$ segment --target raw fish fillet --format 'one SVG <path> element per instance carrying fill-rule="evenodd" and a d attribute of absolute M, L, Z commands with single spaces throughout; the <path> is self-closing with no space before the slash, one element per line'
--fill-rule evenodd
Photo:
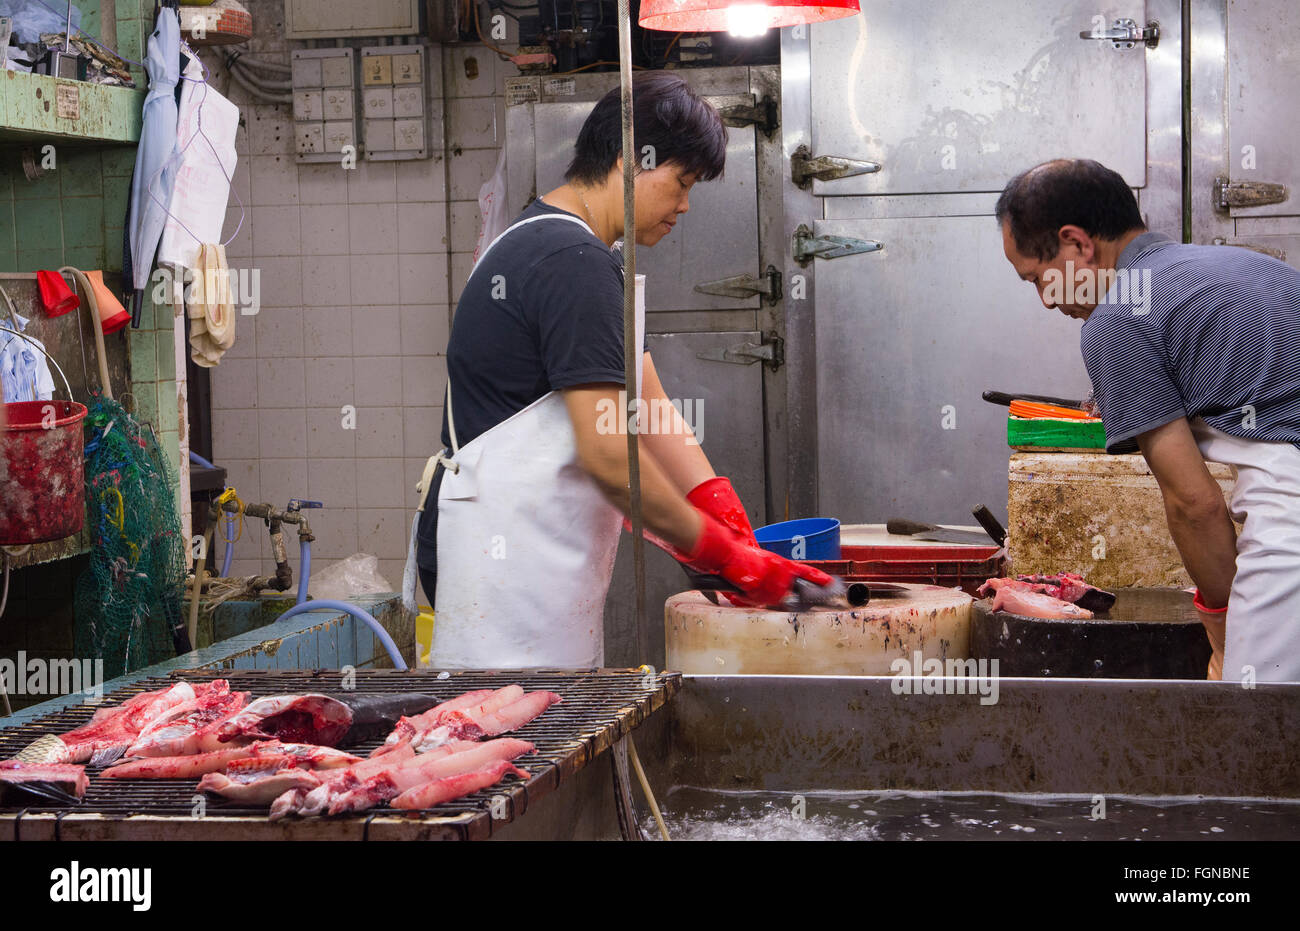
<path fill-rule="evenodd" d="M 58 737 L 64 749 L 56 749 L 48 755 L 48 762 L 85 762 L 98 753 L 109 751 L 118 755 L 135 740 L 143 729 L 155 721 L 179 712 L 174 710 L 195 700 L 197 696 L 229 691 L 228 683 L 223 679 L 195 687 L 183 681 L 166 689 L 136 695 L 122 704 L 99 709 L 87 724 Z"/>
<path fill-rule="evenodd" d="M 1080 607 L 1092 611 L 1107 611 L 1115 604 L 1116 596 L 1112 593 L 1090 586 L 1080 575 L 1073 573 L 1061 573 L 1054 575 L 1019 575 L 1015 579 L 999 578 L 988 579 L 977 591 L 980 596 L 987 597 L 1004 588 L 1011 588 L 1021 591 L 1039 593 L 1076 604 Z"/>
<path fill-rule="evenodd" d="M 273 740 L 186 756 L 146 758 L 118 764 L 103 771 L 102 778 L 193 778 L 210 773 L 220 772 L 240 761 L 248 759 L 273 760 L 307 769 L 331 769 L 343 767 L 362 761 L 359 757 L 331 748 L 307 744 L 284 743 Z"/>
<path fill-rule="evenodd" d="M 509 738 L 484 742 L 464 750 L 440 756 L 429 753 L 419 755 L 399 765 L 385 769 L 353 788 L 334 797 L 327 812 L 332 815 L 348 811 L 366 810 L 376 804 L 431 781 L 467 773 L 500 762 L 513 760 L 534 750 L 534 745 L 524 740 Z"/>
<path fill-rule="evenodd" d="M 352 713 L 346 704 L 324 695 L 316 694 L 272 696 L 256 700 L 234 716 L 224 721 L 216 731 L 216 738 L 223 743 L 240 738 L 277 738 L 285 741 L 333 746 L 347 733 L 352 721 Z"/>
<path fill-rule="evenodd" d="M 384 745 L 372 752 L 370 756 L 380 756 L 388 752 L 390 748 L 404 741 L 410 741 L 416 734 L 430 730 L 437 726 L 434 722 L 439 714 L 470 707 L 479 704 L 493 694 L 493 690 L 474 690 L 435 706 L 422 714 L 400 718 L 396 726 L 386 739 Z"/>
<path fill-rule="evenodd" d="M 248 692 L 233 692 L 199 700 L 195 709 L 180 717 L 154 723 L 147 728 L 125 752 L 127 757 L 157 757 L 178 756 L 220 750 L 223 746 L 215 734 L 224 721 L 239 712 L 247 704 Z"/>
<path fill-rule="evenodd" d="M 1070 603 L 1048 595 L 1030 591 L 1023 591 L 1007 585 L 998 589 L 992 604 L 992 611 L 1006 611 L 1023 616 L 1047 619 L 1071 619 L 1080 620 L 1093 618 L 1093 613 Z"/>
<path fill-rule="evenodd" d="M 552 692 L 541 691 L 524 694 L 517 685 L 501 690 L 490 699 L 476 706 L 439 713 L 433 720 L 435 726 L 430 730 L 418 732 L 410 739 L 416 751 L 422 753 L 453 739 L 475 739 L 485 736 L 496 736 L 522 727 L 543 713 L 550 705 L 561 701 L 560 696 Z"/>
<path fill-rule="evenodd" d="M 438 804 L 456 799 L 496 784 L 508 773 L 526 779 L 529 774 L 508 761 L 499 761 L 481 769 L 436 780 L 406 791 L 391 800 L 391 807 L 399 809 L 426 809 Z"/>
<path fill-rule="evenodd" d="M 248 781 L 243 781 L 218 773 L 209 773 L 203 776 L 197 787 L 199 791 L 210 792 L 232 800 L 252 805 L 268 805 L 286 792 L 311 789 L 320 781 L 311 771 L 294 768 L 285 768 Z"/>
<path fill-rule="evenodd" d="M 12 760 L 0 761 L 0 784 L 20 786 L 31 783 L 49 785 L 60 791 L 79 798 L 83 797 L 88 786 L 88 780 L 83 766 L 70 764 L 28 763 Z"/>
<path fill-rule="evenodd" d="M 489 737 L 515 730 L 527 724 L 539 716 L 552 705 L 562 701 L 561 696 L 550 691 L 538 691 L 529 693 L 522 698 L 496 711 L 475 715 L 474 720 Z"/>

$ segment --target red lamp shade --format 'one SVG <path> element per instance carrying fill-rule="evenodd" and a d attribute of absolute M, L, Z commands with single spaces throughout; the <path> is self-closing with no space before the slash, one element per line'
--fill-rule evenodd
<path fill-rule="evenodd" d="M 758 0 L 648 0 L 642 0 L 638 21 L 643 28 L 676 32 L 730 32 L 737 35 L 757 35 L 768 29 L 831 20 L 854 15 L 860 12 L 859 0 L 771 0 L 765 3 Z"/>

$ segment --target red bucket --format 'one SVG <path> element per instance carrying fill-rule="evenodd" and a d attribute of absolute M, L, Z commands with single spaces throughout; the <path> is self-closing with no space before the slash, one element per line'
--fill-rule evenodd
<path fill-rule="evenodd" d="M 87 407 L 79 402 L 58 400 L 38 400 L 5 403 L 5 427 L 0 436 L 0 448 L 4 469 L 0 474 L 0 545 L 21 545 L 61 539 L 81 531 L 84 521 L 84 464 L 82 422 L 87 415 Z"/>

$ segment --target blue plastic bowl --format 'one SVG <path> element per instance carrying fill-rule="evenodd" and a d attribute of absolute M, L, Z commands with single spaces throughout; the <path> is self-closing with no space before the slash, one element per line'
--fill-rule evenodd
<path fill-rule="evenodd" d="M 777 523 L 758 528 L 754 532 L 756 540 L 762 548 L 791 559 L 818 561 L 837 560 L 841 558 L 839 520 L 828 518 L 807 518 Z"/>

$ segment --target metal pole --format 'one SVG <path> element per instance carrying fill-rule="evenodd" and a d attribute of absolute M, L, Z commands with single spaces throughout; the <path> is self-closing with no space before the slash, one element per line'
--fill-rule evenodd
<path fill-rule="evenodd" d="M 624 262 L 624 317 L 625 381 L 630 410 L 639 415 L 639 393 L 636 378 L 636 362 L 642 347 L 636 344 L 635 293 L 635 152 L 633 134 L 633 103 L 629 0 L 618 0 L 624 202 L 623 252 Z M 646 605 L 643 526 L 640 480 L 638 435 L 639 418 L 629 416 L 627 437 L 631 532 L 635 585 L 635 619 L 640 662 L 650 662 L 649 632 L 646 615 Z"/>

